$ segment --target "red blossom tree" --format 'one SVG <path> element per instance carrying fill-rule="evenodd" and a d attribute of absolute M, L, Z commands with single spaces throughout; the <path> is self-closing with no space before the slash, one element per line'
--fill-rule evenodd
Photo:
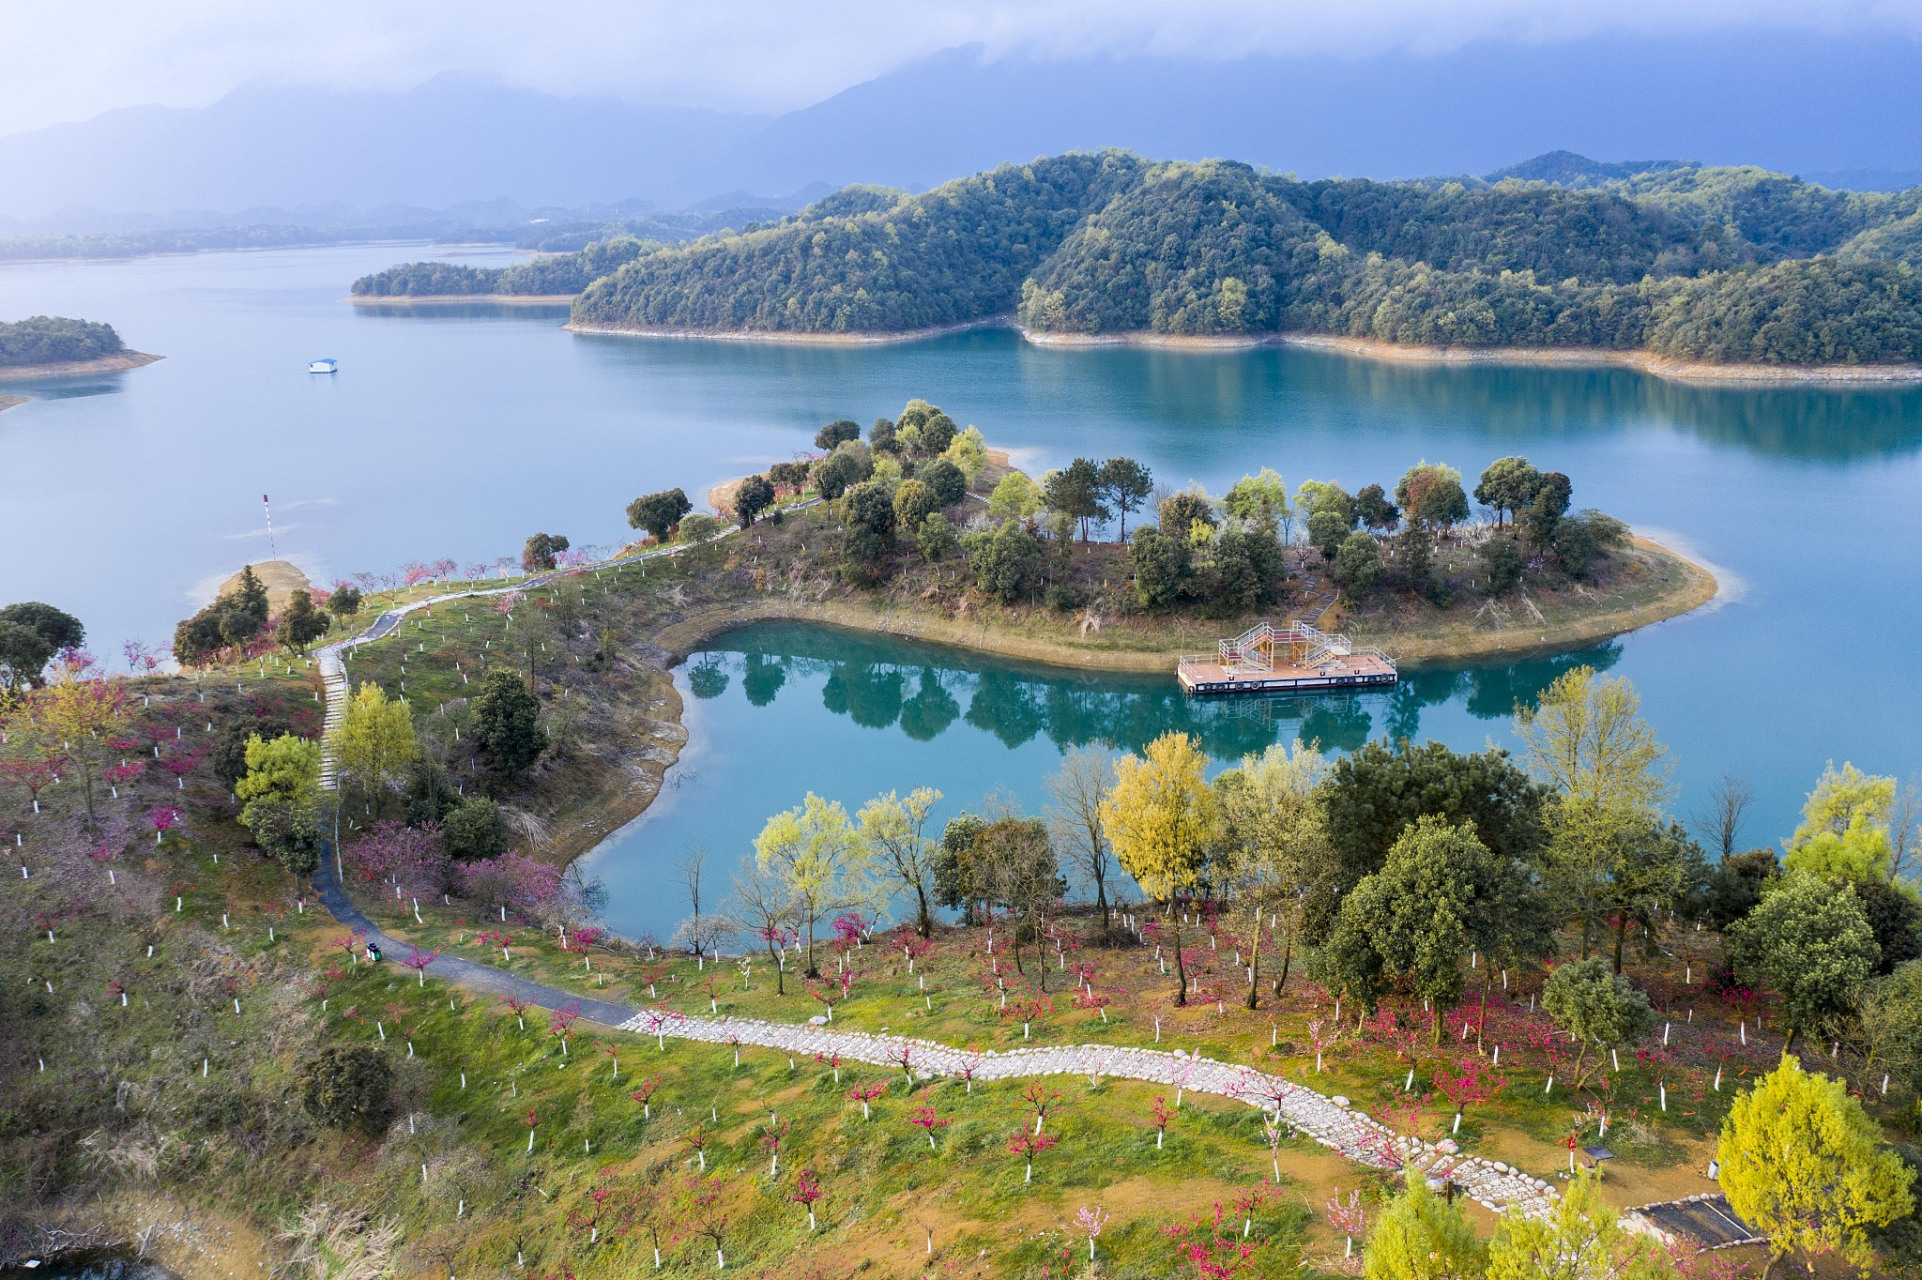
<path fill-rule="evenodd" d="M 1157 1096 L 1152 1104 L 1150 1113 L 1156 1132 L 1156 1142 L 1157 1150 L 1163 1149 L 1163 1141 L 1167 1127 L 1175 1112 L 1168 1107 L 1163 1096 Z"/>
<path fill-rule="evenodd" d="M 936 1130 L 949 1124 L 949 1120 L 938 1116 L 930 1104 L 922 1104 L 908 1118 L 908 1123 L 914 1126 L 923 1128 L 927 1134 L 931 1150 L 937 1149 L 935 1137 Z"/>
<path fill-rule="evenodd" d="M 439 950 L 425 952 L 417 945 L 413 945 L 409 956 L 401 960 L 400 964 L 417 972 L 417 985 L 423 987 L 425 970 L 440 956 Z"/>
<path fill-rule="evenodd" d="M 1024 1184 L 1031 1183 L 1034 1156 L 1057 1145 L 1056 1140 L 1052 1135 L 1027 1133 L 1023 1132 L 1011 1138 L 1008 1145 L 1009 1152 L 1025 1161 Z"/>
<path fill-rule="evenodd" d="M 651 1119 L 651 1097 L 657 1093 L 663 1082 L 659 1075 L 653 1075 L 641 1081 L 637 1089 L 629 1094 L 630 1099 L 643 1107 L 644 1119 Z"/>
<path fill-rule="evenodd" d="M 886 1094 L 889 1086 L 887 1081 L 877 1081 L 858 1085 L 849 1091 L 848 1098 L 861 1102 L 864 1120 L 871 1119 L 870 1102 Z"/>
<path fill-rule="evenodd" d="M 813 1205 L 823 1196 L 818 1178 L 811 1169 L 802 1169 L 798 1174 L 796 1190 L 790 1198 L 804 1207 L 808 1213 L 811 1232 L 816 1229 L 815 1215 Z"/>

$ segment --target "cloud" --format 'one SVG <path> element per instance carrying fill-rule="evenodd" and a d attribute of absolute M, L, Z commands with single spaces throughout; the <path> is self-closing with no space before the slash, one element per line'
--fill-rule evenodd
<path fill-rule="evenodd" d="M 1922 0 L 1524 0 L 924 0 L 904 5 L 898 0 L 555 0 L 533 8 L 518 0 L 337 0 L 327 5 L 263 4 L 256 0 L 0 0 L 0 134 L 134 104 L 203 105 L 242 84 L 259 80 L 340 88 L 406 88 L 444 70 L 483 74 L 551 92 L 616 94 L 629 100 L 762 111 L 800 107 L 928 53 L 978 43 L 993 57 L 1021 51 L 1051 58 L 1134 52 L 1215 58 L 1282 52 L 1371 53 L 1394 47 L 1434 53 L 1490 36 L 1542 43 L 1607 32 L 1652 33 L 1786 26 L 1834 32 L 1870 27 L 1922 33 Z"/>

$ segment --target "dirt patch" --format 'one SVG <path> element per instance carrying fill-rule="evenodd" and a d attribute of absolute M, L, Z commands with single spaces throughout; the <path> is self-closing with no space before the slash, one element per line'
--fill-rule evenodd
<path fill-rule="evenodd" d="M 30 397 L 0 394 L 0 413 L 17 406 L 26 403 Z"/>
<path fill-rule="evenodd" d="M 266 1231 L 236 1215 L 188 1203 L 160 1192 L 119 1191 L 87 1204 L 62 1207 L 37 1221 L 11 1224 L 23 1229 L 25 1244 L 37 1239 L 59 1246 L 120 1250 L 158 1263 L 183 1280 L 234 1280 L 271 1275 L 283 1262 L 283 1255 Z"/>

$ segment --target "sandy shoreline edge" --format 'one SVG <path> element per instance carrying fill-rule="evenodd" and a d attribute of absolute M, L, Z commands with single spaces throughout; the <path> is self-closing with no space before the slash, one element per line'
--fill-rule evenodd
<path fill-rule="evenodd" d="M 1010 316 L 996 316 L 944 326 L 895 332 L 826 333 L 756 330 L 705 330 L 652 326 L 629 326 L 571 323 L 563 327 L 576 334 L 633 338 L 760 343 L 832 347 L 865 347 L 902 344 L 977 330 L 1014 328 Z"/>
<path fill-rule="evenodd" d="M 1289 346 L 1363 359 L 1412 364 L 1523 366 L 1559 368 L 1622 368 L 1676 382 L 1730 386 L 1757 385 L 1892 386 L 1922 382 L 1922 364 L 1789 366 L 1714 363 L 1673 359 L 1641 350 L 1448 347 L 1396 343 L 1369 339 L 1297 333 L 1208 337 L 1137 332 L 1106 334 L 1063 334 L 1034 332 L 1004 315 L 946 326 L 887 333 L 806 333 L 760 330 L 703 330 L 669 327 L 571 323 L 565 326 L 571 332 L 608 336 L 848 347 L 902 344 L 980 329 L 1009 328 L 1034 346 L 1056 348 L 1138 347 L 1202 353 L 1246 351 L 1265 346 Z"/>
<path fill-rule="evenodd" d="M 702 644 L 727 631 L 761 621 L 807 621 L 871 633 L 925 641 L 967 651 L 1077 670 L 1171 675 L 1180 654 L 1173 650 L 1121 650 L 1086 647 L 1011 633 L 980 623 L 851 603 L 763 598 L 701 608 L 676 620 L 650 638 L 678 662 Z M 1557 651 L 1597 642 L 1693 612 L 1715 598 L 1722 586 L 1710 571 L 1673 549 L 1639 536 L 1634 541 L 1671 558 L 1689 569 L 1689 583 L 1666 598 L 1639 608 L 1612 610 L 1551 627 L 1519 627 L 1486 633 L 1477 644 L 1461 645 L 1459 637 L 1431 639 L 1353 632 L 1356 642 L 1390 646 L 1398 662 L 1415 669 L 1427 664 L 1496 658 L 1511 659 L 1539 651 Z"/>
<path fill-rule="evenodd" d="M 118 354 L 84 361 L 63 362 L 43 365 L 0 368 L 0 383 L 18 383 L 65 377 L 82 376 L 135 369 L 155 362 L 165 357 L 139 352 L 127 351 Z"/>

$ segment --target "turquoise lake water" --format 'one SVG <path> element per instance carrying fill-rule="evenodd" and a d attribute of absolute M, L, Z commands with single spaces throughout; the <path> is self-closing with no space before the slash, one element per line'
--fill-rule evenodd
<path fill-rule="evenodd" d="M 911 395 L 931 398 L 1033 467 L 1127 451 L 1173 485 L 1196 479 L 1216 491 L 1264 464 L 1288 478 L 1388 483 L 1419 458 L 1448 461 L 1472 477 L 1492 458 L 1513 452 L 1574 477 L 1577 505 L 1603 508 L 1715 565 L 1730 590 L 1718 605 L 1577 656 L 1632 678 L 1676 759 L 1677 813 L 1686 814 L 1723 773 L 1750 779 L 1758 799 L 1744 837 L 1757 844 L 1785 836 L 1805 791 L 1827 759 L 1906 777 L 1921 768 L 1922 389 L 1689 388 L 1624 371 L 1394 366 L 1279 348 L 1237 353 L 1036 349 L 995 331 L 870 350 L 574 337 L 552 312 L 358 312 L 341 301 L 355 275 L 440 249 L 356 247 L 0 268 L 0 319 L 45 312 L 113 321 L 130 345 L 168 358 L 128 374 L 28 389 L 44 397 L 0 415 L 0 450 L 10 481 L 0 505 L 0 599 L 48 599 L 80 614 L 104 654 L 132 635 L 160 643 L 224 574 L 269 550 L 258 497 L 272 494 L 278 550 L 321 579 L 449 555 L 465 562 L 511 554 L 537 528 L 596 545 L 624 537 L 624 503 L 640 492 L 678 483 L 691 492 L 794 453 L 826 419 L 891 414 Z M 730 868 L 767 814 L 816 789 L 853 805 L 886 788 L 937 785 L 956 809 L 997 788 L 1034 805 L 1063 743 L 1097 735 L 1133 746 L 1160 726 L 1195 725 L 1223 758 L 1306 727 L 1329 745 L 1406 732 L 1468 749 L 1507 739 L 1511 707 L 1569 661 L 1418 673 L 1398 691 L 1339 703 L 1225 710 L 1183 704 L 1172 683 L 1036 671 L 927 649 L 790 626 L 734 633 L 701 662 L 730 678 L 714 698 L 688 697 L 691 748 L 656 808 L 590 860 L 613 891 L 616 925 L 663 934 L 681 911 L 653 875 L 693 842 Z M 341 360 L 333 378 L 304 373 L 315 356 Z"/>

